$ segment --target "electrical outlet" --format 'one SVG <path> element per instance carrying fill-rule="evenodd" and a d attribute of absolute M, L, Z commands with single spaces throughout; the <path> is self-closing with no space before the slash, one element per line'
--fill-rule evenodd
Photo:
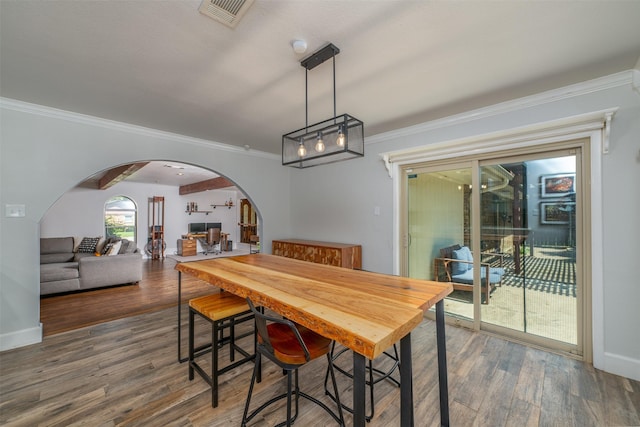
<path fill-rule="evenodd" d="M 5 205 L 5 216 L 8 217 L 25 217 L 26 213 L 26 209 L 24 204 L 9 204 Z"/>

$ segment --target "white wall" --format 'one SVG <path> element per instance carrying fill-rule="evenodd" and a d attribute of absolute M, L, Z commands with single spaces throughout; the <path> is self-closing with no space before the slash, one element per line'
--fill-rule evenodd
<path fill-rule="evenodd" d="M 293 234 L 298 237 L 363 244 L 363 269 L 394 274 L 393 254 L 399 250 L 393 236 L 394 214 L 392 181 L 380 157 L 382 153 L 470 137 L 615 107 L 620 107 L 612 121 L 610 153 L 603 156 L 602 164 L 604 257 L 592 261 L 603 265 L 604 275 L 600 280 L 603 285 L 604 301 L 594 301 L 594 328 L 602 332 L 603 343 L 594 343 L 594 356 L 600 355 L 598 368 L 640 380 L 640 342 L 636 329 L 640 322 L 640 282 L 637 271 L 640 223 L 637 219 L 640 208 L 640 192 L 636 189 L 640 181 L 640 94 L 636 83 L 640 81 L 640 71 L 585 84 L 584 88 L 574 87 L 505 105 L 501 105 L 369 138 L 364 158 L 293 172 L 291 184 Z M 380 216 L 375 215 L 375 206 L 380 207 Z"/>
<path fill-rule="evenodd" d="M 223 227 L 222 231 L 229 234 L 229 239 L 236 246 L 239 240 L 238 213 L 239 199 L 245 196 L 234 190 L 223 190 L 207 191 L 183 196 L 179 195 L 179 187 L 155 184 L 144 184 L 124 181 L 104 190 L 99 190 L 80 186 L 72 189 L 60 197 L 43 216 L 40 225 L 40 237 L 89 236 L 104 236 L 104 204 L 112 197 L 120 195 L 127 196 L 135 202 L 138 210 L 137 231 L 137 247 L 143 252 L 148 236 L 149 219 L 148 214 L 148 198 L 154 196 L 163 196 L 165 200 L 165 231 L 166 255 L 177 252 L 177 240 L 188 231 L 188 222 L 220 222 Z M 185 212 L 186 206 L 189 201 L 197 202 L 200 210 L 207 210 L 211 213 L 195 213 L 189 214 Z M 231 199 L 235 205 L 231 208 L 221 207 L 213 209 L 210 204 L 223 204 Z"/>
<path fill-rule="evenodd" d="M 289 169 L 282 167 L 279 157 L 232 148 L 213 143 L 78 115 L 3 99 L 0 103 L 0 201 L 2 208 L 0 219 L 0 350 L 41 341 L 42 336 L 39 309 L 39 223 L 46 212 L 60 197 L 93 174 L 120 165 L 137 161 L 158 160 L 182 162 L 199 166 L 215 171 L 231 179 L 252 202 L 260 214 L 263 241 L 290 234 Z M 4 214 L 6 205 L 25 205 L 26 217 L 9 217 Z"/>

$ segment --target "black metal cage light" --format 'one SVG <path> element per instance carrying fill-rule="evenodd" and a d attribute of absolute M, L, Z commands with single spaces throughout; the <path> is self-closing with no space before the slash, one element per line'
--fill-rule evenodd
<path fill-rule="evenodd" d="M 364 156 L 364 139 L 363 122 L 348 114 L 336 115 L 335 57 L 340 51 L 335 45 L 329 44 L 301 61 L 301 65 L 305 68 L 305 127 L 282 136 L 282 165 L 303 168 Z M 308 124 L 308 71 L 323 63 L 329 58 L 333 58 L 333 75 L 334 117 L 311 125 Z"/>

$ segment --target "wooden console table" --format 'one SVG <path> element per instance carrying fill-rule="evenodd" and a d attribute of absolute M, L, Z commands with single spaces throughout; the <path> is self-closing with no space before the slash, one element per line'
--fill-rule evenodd
<path fill-rule="evenodd" d="M 347 244 L 295 239 L 272 240 L 272 254 L 285 257 L 322 264 L 342 267 L 354 269 L 362 269 L 362 252 L 361 245 Z"/>

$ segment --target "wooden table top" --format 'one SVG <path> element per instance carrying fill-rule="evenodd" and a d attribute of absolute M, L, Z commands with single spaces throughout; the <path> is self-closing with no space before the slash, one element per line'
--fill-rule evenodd
<path fill-rule="evenodd" d="M 180 263 L 176 264 L 176 270 L 199 278 L 242 297 L 250 297 L 255 304 L 265 306 L 290 319 L 346 346 L 370 359 L 375 358 L 421 323 L 425 311 L 452 292 L 452 285 L 448 283 L 414 279 L 317 264 L 265 254 L 254 254 L 241 256 Z"/>

